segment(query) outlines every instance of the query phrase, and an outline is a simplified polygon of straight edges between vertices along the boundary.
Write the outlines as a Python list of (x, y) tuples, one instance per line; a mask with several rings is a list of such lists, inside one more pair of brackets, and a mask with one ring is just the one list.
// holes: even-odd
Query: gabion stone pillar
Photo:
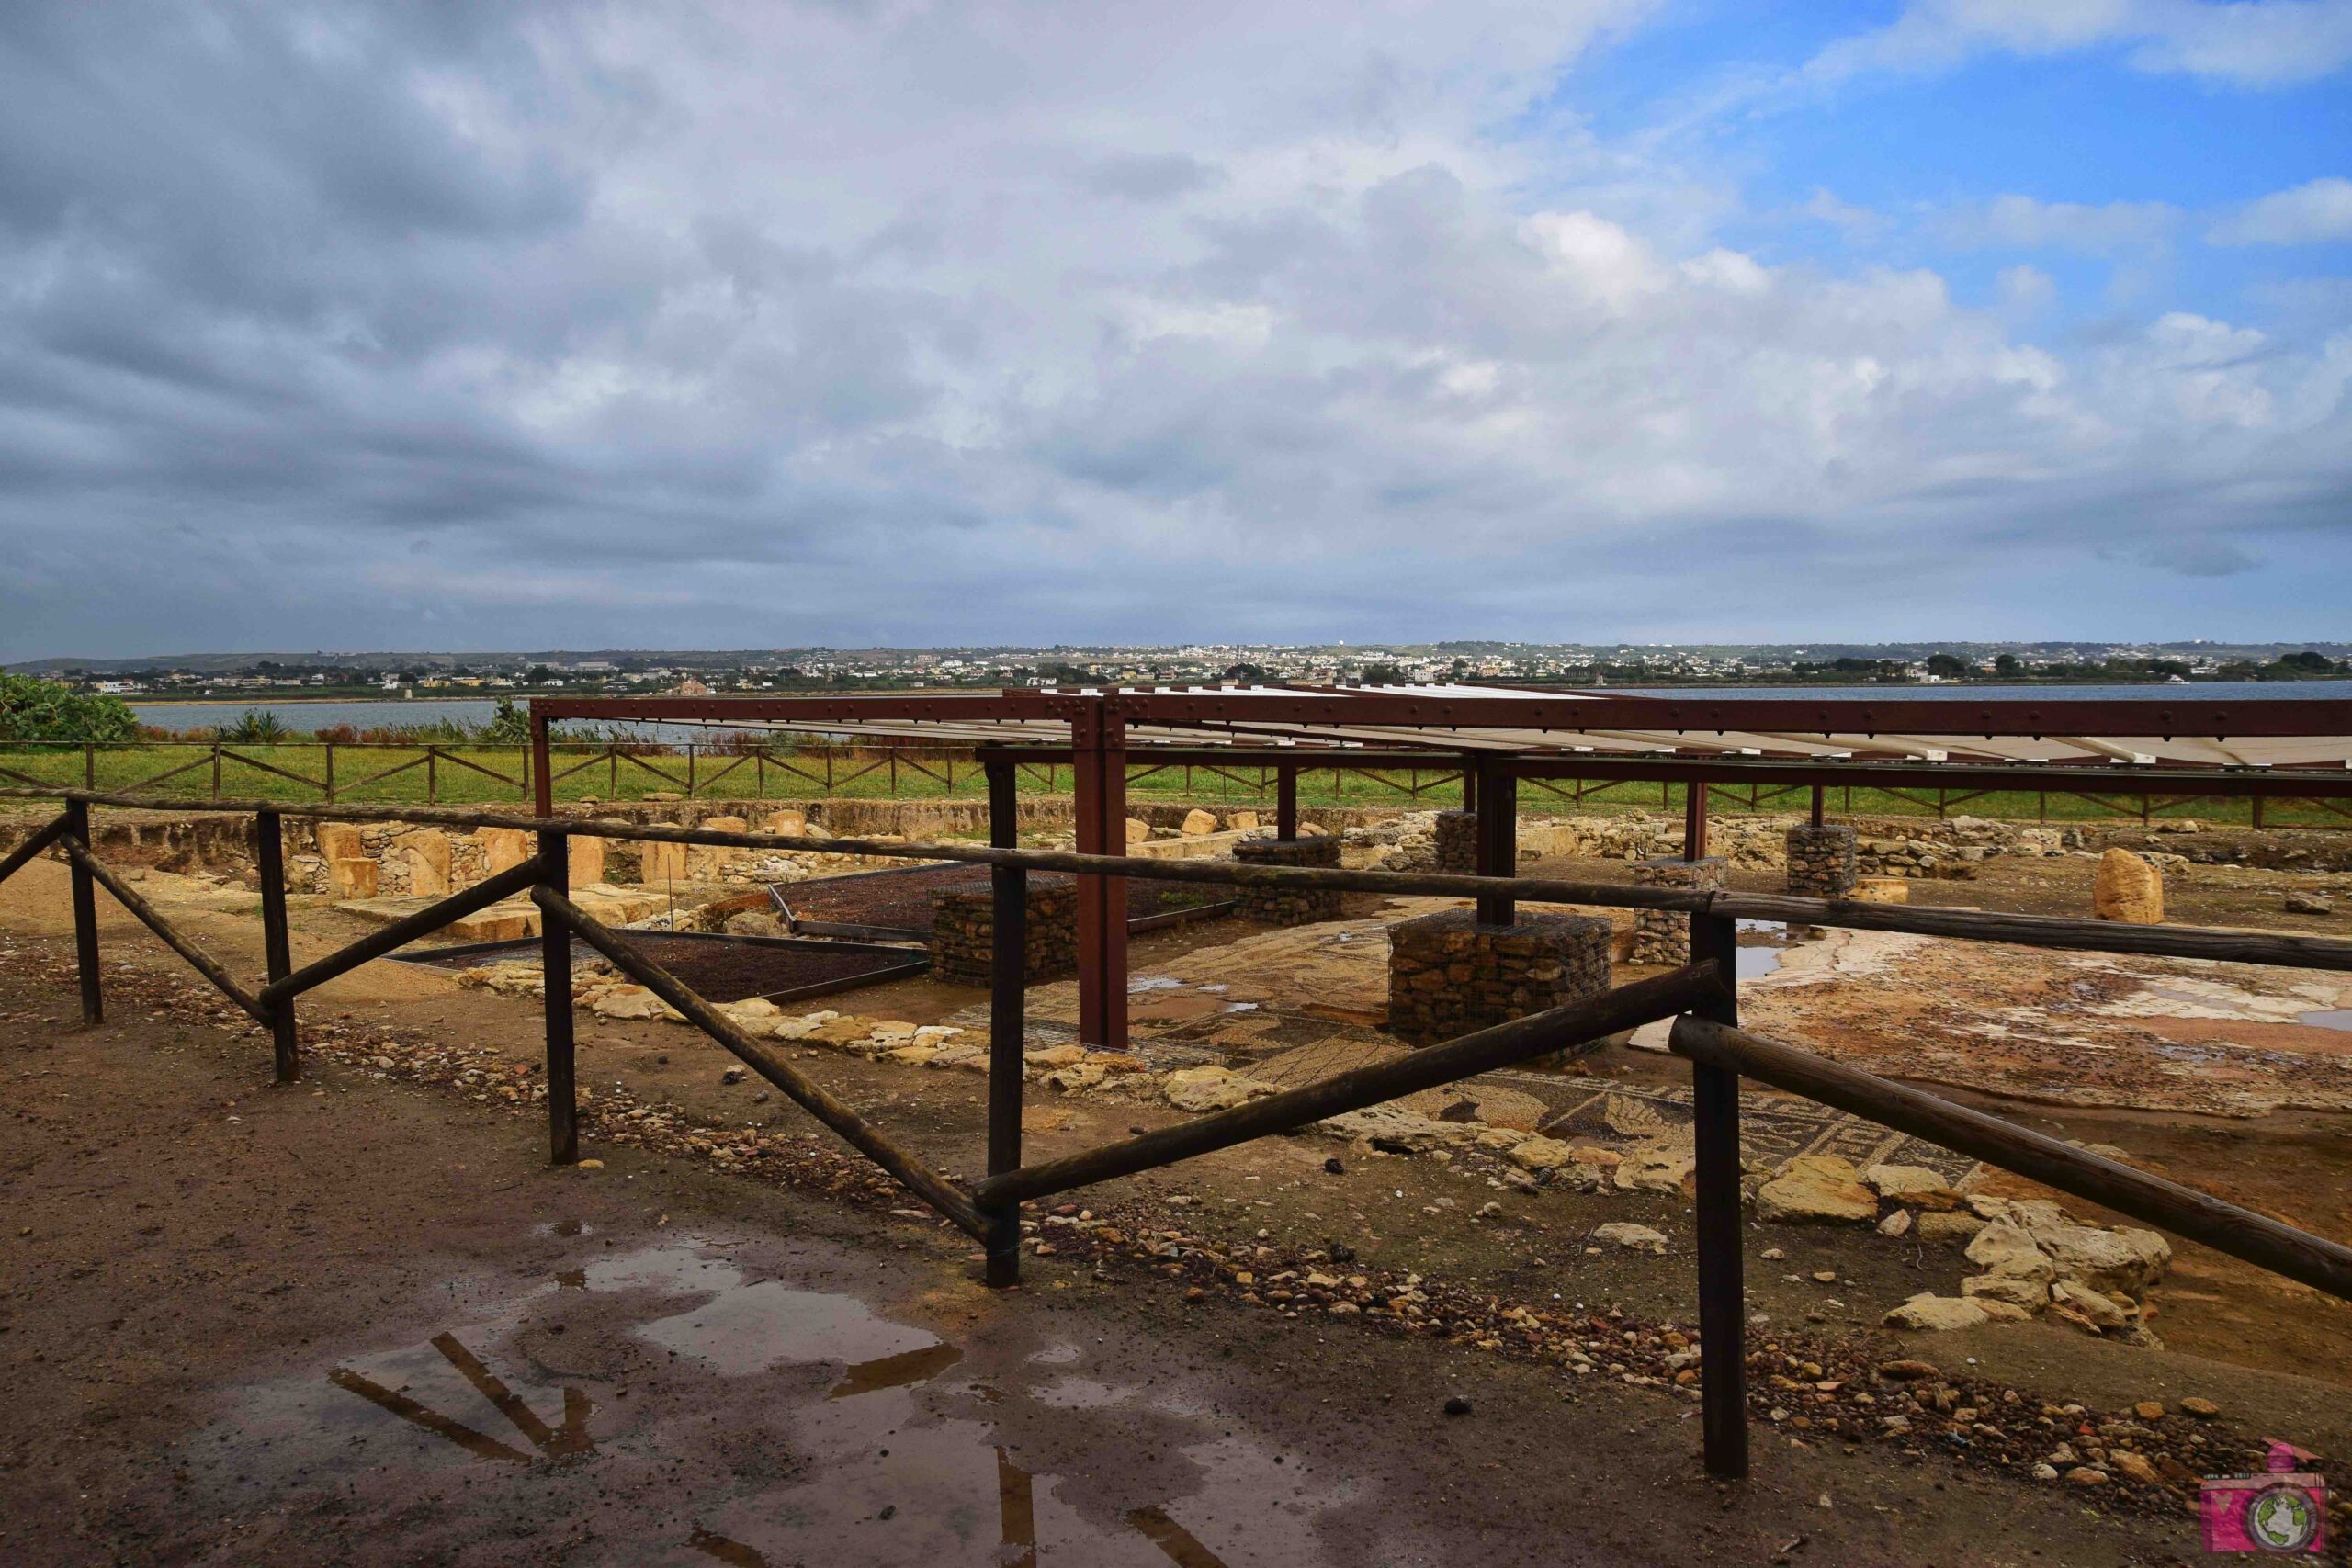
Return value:
[[(1690, 963), (1689, 916), (1681, 911), (1643, 910), (1638, 915), (1628, 957), (1633, 964), (1679, 966)], [(1709, 890), (1724, 887), (1727, 863), (1724, 856), (1711, 856), (1692, 862), (1667, 856), (1634, 863), (1636, 885)]]
[[(1278, 926), (1291, 926), (1339, 919), (1343, 894), (1336, 889), (1244, 886), (1238, 888), (1237, 914), (1243, 919)], [(1340, 867), (1341, 841), (1337, 836), (1319, 836), (1291, 840), (1246, 840), (1234, 845), (1233, 859), (1243, 863), (1329, 868)]]
[[(989, 986), (992, 977), (994, 901), (990, 889), (972, 891), (941, 891), (931, 894), (933, 914), (929, 947), (932, 962), (931, 977), (954, 984)], [(1024, 952), (1025, 980), (1032, 984), (1065, 977), (1077, 972), (1076, 887), (1069, 878), (1049, 880), (1033, 875), (1028, 887)]]
[(1389, 1024), (1392, 1032), (1410, 1044), (1428, 1044), (1604, 993), (1610, 987), (1612, 928), (1609, 919), (1554, 913), (1522, 915), (1511, 925), (1481, 925), (1471, 909), (1453, 909), (1399, 922), (1391, 928)]
[(1827, 898), (1841, 897), (1852, 889), (1857, 878), (1858, 834), (1852, 827), (1800, 824), (1790, 827), (1786, 835), (1786, 890), (1792, 894)]
[(1476, 874), (1476, 853), (1477, 815), (1475, 811), (1449, 809), (1437, 813), (1435, 827), (1436, 870), (1441, 874)]

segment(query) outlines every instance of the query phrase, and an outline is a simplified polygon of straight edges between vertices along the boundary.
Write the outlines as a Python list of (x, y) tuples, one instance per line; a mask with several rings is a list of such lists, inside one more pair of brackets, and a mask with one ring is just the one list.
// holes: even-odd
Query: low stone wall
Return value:
[(1857, 831), (1848, 826), (1795, 824), (1786, 833), (1786, 890), (1792, 894), (1827, 898), (1841, 897), (1852, 888), (1857, 879)]
[(1457, 809), (1438, 811), (1435, 821), (1435, 870), (1442, 874), (1476, 874), (1477, 815), (1474, 812)]
[[(1236, 890), (1238, 917), (1275, 926), (1294, 926), (1340, 919), (1343, 896), (1339, 890), (1244, 886)], [(1327, 836), (1288, 840), (1268, 839), (1234, 844), (1233, 858), (1241, 863), (1307, 867), (1338, 868), (1341, 861), (1341, 840)]]
[[(931, 895), (933, 915), (930, 944), (932, 977), (951, 983), (986, 986), (993, 976), (994, 898), (989, 890), (935, 892)], [(1031, 985), (1076, 974), (1078, 963), (1075, 884), (1042, 885), (1033, 877), (1028, 894), (1025, 941), (1025, 980)]]
[[(1627, 957), (1632, 964), (1679, 966), (1690, 963), (1689, 916), (1679, 911), (1642, 910), (1637, 915)], [(1702, 889), (1724, 887), (1728, 866), (1724, 856), (1711, 856), (1696, 861), (1660, 857), (1634, 863), (1634, 881), (1639, 886)]]
[(1481, 925), (1472, 910), (1456, 908), (1401, 922), (1390, 929), (1389, 1028), (1398, 1038), (1415, 1045), (1427, 1044), (1600, 994), (1609, 988), (1613, 930), (1608, 919), (1555, 913), (1522, 915), (1513, 925)]

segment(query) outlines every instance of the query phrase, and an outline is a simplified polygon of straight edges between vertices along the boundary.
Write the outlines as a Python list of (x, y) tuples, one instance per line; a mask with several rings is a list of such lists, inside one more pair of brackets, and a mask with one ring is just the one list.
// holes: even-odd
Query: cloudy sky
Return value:
[(1118, 4), (124, 5), (25, 0), (0, 7), (0, 658), (217, 649), (1436, 637), (2342, 637), (2352, 614), (2352, 0), (1604, 0)]

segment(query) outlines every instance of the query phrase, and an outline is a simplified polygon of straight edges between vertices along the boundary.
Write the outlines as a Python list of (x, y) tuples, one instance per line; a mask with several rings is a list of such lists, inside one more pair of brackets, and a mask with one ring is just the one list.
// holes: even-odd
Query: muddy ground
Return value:
[[(676, 1026), (581, 1021), (593, 1170), (550, 1172), (525, 1083), (538, 1049), (535, 1004), (456, 988), (445, 974), (379, 963), (334, 984), (309, 1010), (306, 1082), (270, 1087), (266, 1043), (190, 987), (185, 968), (103, 899), (111, 1015), (98, 1032), (74, 1031), (62, 871), (42, 863), (0, 889), (0, 1158), (10, 1202), (0, 1343), (16, 1397), (0, 1450), (0, 1551), (17, 1562), (2176, 1562), (2193, 1555), (2192, 1527), (2176, 1495), (2067, 1491), (2024, 1478), (2024, 1450), (2145, 1399), (2211, 1398), (2222, 1417), (2157, 1423), (2167, 1450), (2228, 1469), (2264, 1437), (2352, 1454), (2352, 1335), (2341, 1308), (2186, 1246), (2165, 1293), (2164, 1351), (2141, 1351), (2035, 1323), (1908, 1340), (1873, 1327), (1883, 1304), (1957, 1280), (1958, 1257), (1839, 1232), (1758, 1227), (1748, 1258), (1759, 1355), (1757, 1477), (1726, 1489), (1702, 1481), (1689, 1391), (1630, 1385), (1692, 1313), (1688, 1203), (1674, 1195), (1521, 1193), (1479, 1172), (1306, 1140), (1275, 1140), (1086, 1194), (1086, 1212), (1051, 1215), (1020, 1293), (993, 1297), (972, 1286), (973, 1256), (756, 1084), (723, 1084), (724, 1054)], [(2352, 1160), (2341, 1114), (2220, 1119), (1979, 1101), (2050, 1131), (2107, 1143), (2339, 1238), (2352, 1235)], [(1964, 1400), (2002, 1409), (2003, 1438), (1882, 1436), (1874, 1420), (1771, 1421), (1800, 1359), (1900, 1398), (1872, 1370), (1894, 1358), (1931, 1359)], [(810, 1053), (800, 1063), (955, 1174), (978, 1167), (980, 1079)], [(1421, 1284), (1450, 1315), (1434, 1334), (1274, 1297), (1264, 1280), (1316, 1268)], [(1029, 1145), (1046, 1156), (1175, 1119), (1160, 1107), (1033, 1095)], [(1920, 886), (1921, 899), (2080, 911), (2088, 887), (1986, 880)], [(230, 899), (175, 910), (237, 968), (256, 966), (254, 921)], [(787, 1153), (726, 1173), (693, 1155), (693, 1131), (750, 1127), (792, 1141)], [(878, 1016), (941, 1016), (978, 996), (922, 984), (857, 1002)], [(1666, 1258), (1587, 1248), (1592, 1226), (1615, 1219), (1654, 1225), (1672, 1239)], [(299, 912), (297, 962), (356, 935), (344, 916)], [(1673, 1062), (1623, 1050), (1589, 1065), (1630, 1082), (1679, 1072)], [(1138, 940), (1138, 966), (1219, 939), (1205, 928)], [(1624, 1375), (1563, 1359), (1631, 1335)], [(622, 1115), (652, 1106), (676, 1125), (632, 1147)], [(2251, 925), (2188, 892), (2175, 918)], [(1516, 1336), (1496, 1318), (1524, 1304), (1547, 1325)]]

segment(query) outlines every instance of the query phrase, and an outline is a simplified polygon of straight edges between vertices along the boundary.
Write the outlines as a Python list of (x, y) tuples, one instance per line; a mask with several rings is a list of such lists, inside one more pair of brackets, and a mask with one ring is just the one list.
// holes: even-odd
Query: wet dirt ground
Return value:
[[(475, 1096), (417, 1089), (321, 1054), (304, 1086), (271, 1090), (252, 1033), (141, 996), (137, 977), (185, 970), (102, 901), (123, 998), (100, 1032), (70, 1032), (71, 986), (25, 977), (64, 958), (62, 873), (38, 865), (0, 891), (0, 1156), (15, 1219), (0, 1351), (23, 1393), (0, 1454), (0, 1555), (28, 1562), (1023, 1562), (1024, 1528), (1040, 1562), (2164, 1562), (2188, 1554), (2185, 1520), (2132, 1515), (1926, 1454), (1760, 1432), (1758, 1480), (1721, 1495), (1699, 1480), (1690, 1404), (1442, 1343), (1396, 1340), (1210, 1293), (1199, 1301), (1130, 1262), (1035, 1259), (1017, 1296), (979, 1293), (964, 1245), (857, 1190), (839, 1201), (590, 1138), (605, 1169), (557, 1175), (538, 1164), (537, 1124)], [(1087, 1194), (1125, 1223), (1170, 1222), (1236, 1252), (1347, 1245), (1366, 1268), (1417, 1270), (1506, 1301), (1576, 1303), (1668, 1325), (1691, 1312), (1687, 1203), (1670, 1195), (1505, 1194), (1487, 1179), (1408, 1158), (1331, 1156), (1338, 1145), (1283, 1139)], [(1926, 1352), (2044, 1393), (2109, 1404), (2202, 1393), (2257, 1431), (2352, 1452), (2346, 1319), (2336, 1306), (2184, 1247), (2154, 1354), (2029, 1324), (1938, 1338)], [(1983, 1100), (2062, 1135), (2120, 1144), (2186, 1179), (2341, 1236), (2352, 1233), (2344, 1118), (2285, 1113), (2238, 1122)], [(1751, 1308), (1791, 1335), (1876, 1337), (1892, 1355), (1923, 1352), (1871, 1328), (1884, 1303), (1957, 1280), (1958, 1256), (1780, 1226), (1752, 1244)], [(380, 964), (337, 982), (306, 1016), (326, 1036), (401, 1035), (527, 1061), (537, 1054), (536, 1007)], [(581, 1019), (582, 1082), (714, 1125), (808, 1126), (758, 1086), (720, 1083), (726, 1055), (682, 1028)], [(801, 1064), (953, 1172), (977, 1166), (980, 1080), (809, 1053)], [(1034, 1096), (1032, 1153), (1060, 1154), (1176, 1118), (1162, 1107)], [(1590, 1227), (1613, 1219), (1655, 1225), (1674, 1239), (1667, 1258), (1586, 1251)], [(189, 908), (203, 941), (252, 968), (249, 915)], [(1137, 939), (1139, 971), (1238, 931), (1221, 925)], [(1611, 1052), (1591, 1071), (1633, 1083), (1682, 1070), (1645, 1052)], [(298, 916), (297, 962), (351, 936), (330, 910)], [(925, 984), (884, 987), (940, 1017), (978, 995)]]
[[(2176, 1521), (2115, 1517), (1927, 1459), (1764, 1441), (1755, 1480), (1724, 1489), (1699, 1479), (1690, 1407), (1447, 1347), (1408, 1344), (1180, 1297), (1131, 1270), (1033, 1268), (1029, 1289), (992, 1295), (975, 1286), (967, 1248), (933, 1225), (842, 1208), (621, 1150), (595, 1171), (546, 1168), (532, 1122), (322, 1065), (305, 1085), (269, 1089), (239, 1035), (176, 1021), (135, 1020), (8, 1059), (0, 1134), (13, 1221), (1, 1342), (13, 1397), (0, 1457), (0, 1552), (16, 1562), (1159, 1564), (1766, 1562), (2170, 1562), (2185, 1543)], [(10, 1014), (69, 1000), (6, 979), (0, 991)]]

